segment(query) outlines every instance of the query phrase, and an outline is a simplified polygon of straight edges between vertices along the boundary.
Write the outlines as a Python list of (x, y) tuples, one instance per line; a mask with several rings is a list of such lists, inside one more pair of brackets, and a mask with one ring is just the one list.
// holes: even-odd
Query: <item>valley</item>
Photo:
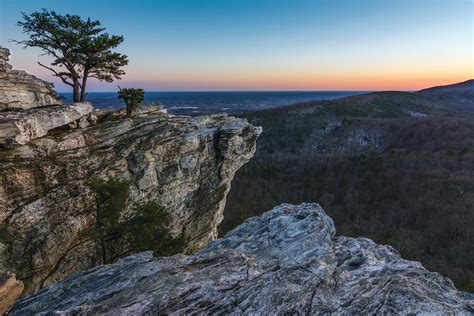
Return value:
[(257, 143), (257, 150), (254, 158), (237, 173), (229, 195), (220, 230), (221, 235), (242, 222), (246, 218), (257, 215), (280, 203), (319, 202), (335, 221), (338, 234), (350, 236), (366, 236), (379, 243), (393, 245), (406, 258), (420, 261), (428, 268), (451, 277), (460, 289), (474, 292), (474, 250), (472, 246), (474, 221), (474, 118), (471, 113), (474, 108), (466, 105), (465, 99), (474, 100), (474, 80), (462, 84), (463, 90), (456, 85), (417, 93), (397, 92), (379, 92), (328, 101), (308, 102), (275, 109), (243, 114), (253, 125), (263, 126), (263, 132)]

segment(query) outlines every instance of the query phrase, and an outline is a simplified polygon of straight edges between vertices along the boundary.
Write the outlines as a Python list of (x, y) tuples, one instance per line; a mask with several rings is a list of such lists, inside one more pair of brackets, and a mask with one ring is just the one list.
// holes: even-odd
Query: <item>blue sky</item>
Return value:
[[(473, 78), (473, 5), (472, 0), (283, 0), (145, 0), (83, 0), (79, 1), (39, 0), (0, 0), (0, 44), (12, 50), (12, 64), (49, 81), (54, 81), (59, 91), (68, 90), (35, 63), (39, 59), (46, 61), (47, 57), (38, 57), (40, 51), (33, 49), (24, 50), (8, 40), (25, 38), (16, 23), (21, 17), (21, 11), (28, 13), (45, 8), (63, 13), (69, 13), (100, 20), (110, 33), (124, 35), (125, 41), (118, 50), (129, 55), (130, 63), (125, 69), (127, 74), (119, 84), (125, 87), (142, 87), (148, 90), (172, 91), (181, 90), (361, 90), (414, 89)], [(94, 81), (91, 85), (91, 91), (114, 91), (117, 83), (107, 84)]]

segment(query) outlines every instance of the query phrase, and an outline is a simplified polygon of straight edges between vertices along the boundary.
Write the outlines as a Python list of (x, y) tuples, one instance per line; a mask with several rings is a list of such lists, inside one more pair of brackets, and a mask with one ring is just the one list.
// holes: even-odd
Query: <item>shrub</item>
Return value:
[(108, 257), (108, 251), (107, 241), (114, 238), (119, 238), (122, 234), (122, 228), (119, 222), (121, 212), (125, 209), (128, 196), (128, 183), (122, 180), (114, 179), (108, 181), (101, 181), (95, 180), (88, 183), (96, 194), (96, 224), (83, 232), (81, 238), (90, 239), (99, 243), (101, 247), (102, 257), (103, 263), (109, 263), (113, 258)]
[(177, 237), (172, 236), (167, 227), (169, 224), (169, 214), (161, 206), (154, 202), (150, 202), (140, 206), (136, 210), (136, 214), (130, 219), (126, 221), (124, 229), (126, 233), (126, 239), (133, 249), (138, 251), (151, 250), (157, 255), (165, 256), (174, 254), (182, 251), (185, 244), (184, 233)]
[[(171, 255), (183, 250), (185, 244), (184, 233), (177, 237), (172, 236), (167, 227), (169, 224), (169, 215), (161, 206), (154, 202), (152, 202), (139, 206), (131, 213), (135, 214), (128, 219), (120, 220), (121, 215), (125, 209), (128, 197), (128, 192), (129, 184), (125, 181), (115, 179), (108, 181), (93, 181), (89, 183), (90, 187), (96, 192), (96, 225), (90, 228), (83, 233), (83, 237), (97, 241), (101, 245), (103, 261), (104, 263), (111, 262), (118, 256), (139, 251), (152, 250), (155, 255)], [(115, 240), (123, 242), (115, 245), (121, 247), (126, 246), (126, 251), (117, 251), (110, 242)]]
[(12, 238), (11, 237), (7, 230), (7, 227), (4, 225), (0, 225), (0, 243), (4, 243), (5, 244), (10, 243)]
[(121, 89), (119, 86), (118, 98), (124, 102), (126, 106), (126, 109), (127, 117), (130, 117), (132, 115), (133, 111), (135, 111), (144, 100), (144, 90), (139, 88), (135, 88)]
[(103, 181), (92, 181), (88, 184), (96, 193), (97, 219), (97, 226), (102, 229), (107, 230), (112, 230), (117, 228), (121, 212), (125, 209), (128, 196), (128, 192), (129, 184), (123, 180), (113, 179), (107, 182)]

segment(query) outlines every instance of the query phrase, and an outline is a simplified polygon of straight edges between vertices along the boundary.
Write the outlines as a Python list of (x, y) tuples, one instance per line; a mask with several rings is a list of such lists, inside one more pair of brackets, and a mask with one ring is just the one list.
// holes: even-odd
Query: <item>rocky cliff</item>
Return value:
[(376, 244), (367, 238), (335, 237), (335, 229), (332, 220), (318, 204), (302, 204), (298, 206), (283, 204), (259, 217), (251, 218), (221, 239), (216, 240), (193, 256), (154, 257), (146, 252), (124, 258), (114, 264), (97, 267), (89, 271), (78, 273), (18, 302), (12, 311), (13, 315), (62, 313), (71, 315), (86, 314), (127, 315), (150, 314), (275, 314), (386, 314), (445, 313), (470, 314), (474, 312), (474, 295), (457, 291), (450, 280), (437, 273), (428, 271), (419, 263), (402, 259), (396, 250), (389, 246)]
[(14, 69), (8, 62), (10, 53), (8, 49), (0, 47), (0, 147), (14, 147), (18, 145), (24, 145), (33, 139), (45, 136), (49, 131), (62, 126), (79, 127), (84, 127), (88, 126), (96, 120), (92, 113), (93, 109), (91, 104), (87, 102), (64, 106), (59, 97), (54, 90), (52, 84), (39, 79), (23, 71)]
[(63, 126), (71, 124), (75, 126), (85, 127), (89, 126), (91, 119), (93, 107), (88, 101), (67, 106), (56, 105), (20, 111), (8, 111), (0, 112), (0, 147), (13, 147), (17, 145), (22, 145), (27, 144), (30, 140), (44, 136), (51, 130)]
[(6, 315), (17, 298), (19, 298), (24, 290), (24, 286), (22, 282), (16, 279), (15, 275), (7, 273), (0, 273), (0, 315)]
[(22, 110), (50, 105), (61, 104), (60, 99), (54, 90), (53, 85), (37, 78), (21, 70), (14, 70), (8, 62), (10, 53), (8, 49), (0, 47), (0, 111), (5, 110)]
[(173, 234), (185, 234), (187, 251), (194, 251), (204, 246), (217, 235), (216, 229), (221, 220), (226, 196), (235, 171), (251, 158), (255, 150), (256, 139), (261, 131), (243, 120), (224, 116), (199, 117), (195, 118), (169, 116), (165, 113), (158, 112), (154, 114), (144, 114), (133, 119), (109, 119), (87, 129), (59, 131), (31, 141), (26, 145), (9, 149), (0, 150), (0, 221), (3, 232), (2, 249), (0, 256), (1, 267), (16, 274), (24, 282), (27, 291), (36, 290), (71, 273), (113, 260), (128, 251), (126, 245), (118, 244), (113, 240), (106, 242), (106, 255), (102, 246), (83, 236), (84, 231), (95, 225), (97, 214), (96, 192), (90, 184), (91, 180), (107, 182), (119, 180), (126, 185), (127, 208), (123, 210), (123, 216), (132, 211), (133, 207), (151, 201), (163, 207), (170, 215), (170, 229)]
[(133, 238), (124, 238), (124, 229), (139, 212), (146, 205), (163, 219), (151, 223), (150, 233), (160, 232), (165, 249), (170, 252), (169, 242), (175, 239), (186, 245), (183, 251), (192, 252), (200, 249), (216, 237), (230, 183), (236, 171), (252, 157), (260, 130), (244, 120), (222, 115), (192, 118), (169, 115), (158, 107), (148, 107), (137, 112), (133, 118), (126, 118), (120, 113), (108, 114), (93, 112), (92, 104), (85, 102), (66, 106), (60, 104), (51, 85), (23, 72), (15, 70), (7, 63), (9, 51), (2, 48), (0, 52), (0, 280), (8, 280), (0, 284), (0, 295), (13, 284), (27, 292), (35, 291), (74, 272), (90, 268), (99, 264), (112, 262), (121, 257), (138, 251)]

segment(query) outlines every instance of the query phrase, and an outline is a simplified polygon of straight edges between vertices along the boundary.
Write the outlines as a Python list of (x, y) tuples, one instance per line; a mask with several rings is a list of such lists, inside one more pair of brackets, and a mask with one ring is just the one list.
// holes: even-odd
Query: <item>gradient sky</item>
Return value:
[[(37, 60), (47, 61), (47, 57), (38, 57), (40, 50), (24, 49), (8, 40), (26, 38), (16, 23), (21, 17), (21, 11), (28, 13), (45, 8), (63, 13), (69, 13), (100, 20), (110, 33), (125, 35), (125, 41), (117, 50), (129, 56), (130, 64), (125, 69), (127, 73), (119, 84), (123, 87), (140, 87), (153, 91), (228, 90), (409, 90), (466, 80), (474, 77), (474, 39), (474, 0), (186, 0), (0, 0), (0, 45), (11, 48), (11, 62), (15, 68), (23, 69), (43, 79), (55, 82), (58, 91), (70, 90), (36, 64)], [(103, 83), (91, 80), (90, 91), (115, 91), (117, 83)]]

